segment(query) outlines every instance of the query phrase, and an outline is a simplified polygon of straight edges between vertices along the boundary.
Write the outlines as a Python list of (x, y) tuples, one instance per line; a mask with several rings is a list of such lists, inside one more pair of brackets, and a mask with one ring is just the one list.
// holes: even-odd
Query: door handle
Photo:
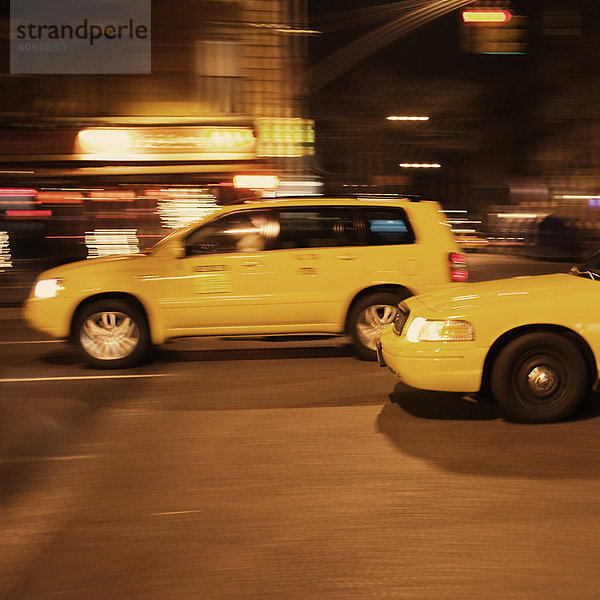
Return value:
[(358, 258), (358, 256), (352, 255), (339, 255), (336, 257), (340, 260), (354, 260)]
[(259, 265), (259, 263), (255, 261), (246, 261), (242, 263), (242, 266), (247, 267), (258, 267)]

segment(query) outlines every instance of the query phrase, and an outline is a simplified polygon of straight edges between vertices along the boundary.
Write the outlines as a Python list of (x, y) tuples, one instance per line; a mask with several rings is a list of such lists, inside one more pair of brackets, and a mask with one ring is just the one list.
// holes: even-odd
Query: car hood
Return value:
[(589, 286), (600, 285), (600, 282), (589, 279), (568, 274), (561, 273), (546, 275), (517, 277), (476, 283), (469, 283), (418, 296), (417, 299), (430, 310), (439, 313), (464, 313), (472, 309), (494, 304), (502, 304), (503, 308), (512, 303), (527, 301), (535, 302), (537, 298), (542, 298), (546, 301), (551, 297), (555, 297), (558, 303), (563, 297), (570, 297), (580, 289), (589, 290)]
[(145, 258), (147, 258), (147, 254), (137, 254), (113, 255), (88, 259), (64, 264), (45, 271), (39, 278), (58, 277), (64, 277), (72, 273), (90, 268), (98, 269), (104, 267), (108, 269), (112, 268), (117, 263), (129, 262), (133, 263)]

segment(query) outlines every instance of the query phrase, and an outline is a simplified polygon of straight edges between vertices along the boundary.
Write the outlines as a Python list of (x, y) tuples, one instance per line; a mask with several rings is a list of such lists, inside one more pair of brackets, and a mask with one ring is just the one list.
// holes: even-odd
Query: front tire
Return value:
[(143, 313), (132, 303), (114, 298), (113, 300), (100, 300), (86, 306), (77, 314), (74, 325), (74, 341), (82, 357), (87, 364), (95, 368), (109, 369), (128, 368), (140, 363), (146, 358), (150, 348), (150, 338), (147, 322)]
[(352, 308), (349, 315), (349, 332), (355, 354), (362, 360), (377, 360), (376, 346), (382, 329), (393, 323), (398, 311), (398, 303), (407, 296), (383, 292), (369, 295), (358, 301)]
[(491, 392), (508, 420), (523, 422), (538, 423), (561, 421), (571, 415), (580, 405), (589, 389), (589, 376), (584, 358), (575, 344), (563, 336), (548, 332), (526, 334), (512, 341), (501, 351), (493, 367), (491, 378)]

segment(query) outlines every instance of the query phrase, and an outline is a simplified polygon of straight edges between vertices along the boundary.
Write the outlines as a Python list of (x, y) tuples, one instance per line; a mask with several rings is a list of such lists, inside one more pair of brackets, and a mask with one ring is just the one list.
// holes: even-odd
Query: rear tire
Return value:
[(348, 320), (349, 326), (349, 333), (352, 339), (352, 344), (355, 354), (362, 360), (377, 360), (376, 346), (382, 329), (393, 323), (398, 311), (398, 303), (407, 297), (397, 294), (382, 292), (366, 296), (357, 302), (351, 309)]
[(507, 419), (520, 422), (539, 423), (560, 421), (568, 417), (579, 407), (590, 387), (588, 373), (584, 358), (575, 344), (563, 336), (548, 331), (523, 335), (509, 343), (500, 353), (493, 367), (491, 377), (491, 391)]
[(111, 299), (94, 302), (84, 307), (76, 316), (74, 326), (74, 341), (82, 357), (87, 364), (94, 368), (107, 369), (128, 368), (140, 363), (147, 357), (150, 349), (150, 337), (147, 323), (144, 313), (132, 303), (123, 300)]

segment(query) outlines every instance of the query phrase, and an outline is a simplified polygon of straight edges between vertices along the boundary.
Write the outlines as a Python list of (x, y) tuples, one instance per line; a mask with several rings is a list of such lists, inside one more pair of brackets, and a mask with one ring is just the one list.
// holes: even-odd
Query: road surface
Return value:
[[(9, 600), (318, 599), (596, 599), (600, 588), (600, 522), (599, 405), (597, 396), (569, 422), (542, 426), (520, 425), (504, 422), (493, 403), (477, 403), (462, 395), (409, 390), (396, 382), (386, 369), (354, 359), (345, 340), (278, 342), (209, 339), (177, 341), (158, 350), (152, 363), (129, 371), (95, 371), (83, 367), (68, 346), (45, 339), (23, 328), (13, 312), (4, 310), (0, 338), (0, 599)], [(563, 270), (562, 265), (476, 255), (470, 257), (474, 279)]]

